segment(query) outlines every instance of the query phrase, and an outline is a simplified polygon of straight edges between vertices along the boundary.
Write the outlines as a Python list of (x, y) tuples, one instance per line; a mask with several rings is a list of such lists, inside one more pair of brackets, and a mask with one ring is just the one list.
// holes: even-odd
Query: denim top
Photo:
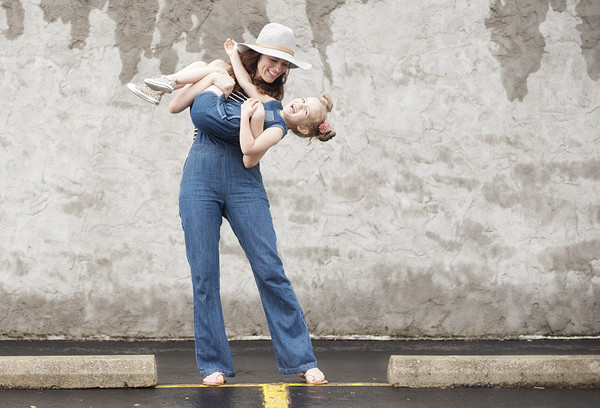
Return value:
[[(215, 139), (219, 139), (239, 147), (239, 138), (241, 111), (242, 102), (229, 98), (225, 99), (224, 95), (218, 95), (211, 91), (205, 91), (196, 95), (194, 100), (190, 108), (190, 115), (193, 123), (199, 132), (205, 133)], [(263, 104), (265, 109), (265, 118), (263, 130), (273, 127), (277, 127), (281, 128), (284, 136), (288, 133), (285, 121), (279, 112), (283, 109), (281, 102), (276, 100), (271, 100)]]

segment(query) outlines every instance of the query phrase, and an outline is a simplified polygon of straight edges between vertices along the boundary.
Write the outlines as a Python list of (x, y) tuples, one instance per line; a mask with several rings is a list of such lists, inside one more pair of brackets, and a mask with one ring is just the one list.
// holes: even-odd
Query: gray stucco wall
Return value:
[[(200, 59), (225, 58), (221, 43), (228, 37), (252, 41), (266, 22), (277, 21), (295, 28), (299, 58), (313, 62), (312, 71), (291, 73), (285, 99), (326, 92), (334, 98), (333, 122), (339, 136), (325, 144), (314, 142), (309, 145), (290, 134), (266, 155), (261, 165), (279, 240), (280, 253), (314, 336), (487, 337), (600, 335), (600, 2), (591, 0), (393, 1), (362, 0), (178, 1), (153, 0), (135, 1), (2, 0), (0, 11), (0, 301), (0, 336), (179, 338), (192, 337), (191, 287), (177, 205), (178, 186), (183, 163), (193, 136), (188, 114), (170, 115), (165, 104), (155, 108), (132, 95), (124, 85), (160, 72), (167, 73)], [(269, 335), (249, 265), (225, 221), (222, 233), (222, 297), (230, 337)]]

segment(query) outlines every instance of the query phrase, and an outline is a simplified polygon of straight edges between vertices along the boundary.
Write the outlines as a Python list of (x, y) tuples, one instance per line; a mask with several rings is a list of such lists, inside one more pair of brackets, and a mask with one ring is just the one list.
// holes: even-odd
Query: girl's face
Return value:
[(267, 83), (272, 83), (280, 76), (289, 68), (289, 62), (282, 59), (277, 58), (269, 56), (262, 54), (259, 59), (257, 63), (257, 70), (256, 75), (260, 77)]
[(309, 128), (310, 124), (322, 121), (324, 107), (317, 97), (305, 97), (301, 98), (295, 99), (288, 103), (283, 109), (283, 114), (289, 124), (302, 132), (301, 128)]

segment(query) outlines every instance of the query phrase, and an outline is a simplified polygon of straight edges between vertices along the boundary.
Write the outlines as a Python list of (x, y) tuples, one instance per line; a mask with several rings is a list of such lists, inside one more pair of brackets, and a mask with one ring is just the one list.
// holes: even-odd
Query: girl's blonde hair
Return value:
[(313, 137), (323, 142), (327, 141), (333, 138), (336, 134), (331, 125), (326, 119), (327, 113), (331, 112), (333, 105), (332, 98), (328, 95), (322, 95), (318, 98), (324, 108), (323, 115), (308, 125), (308, 133), (304, 134), (295, 129), (290, 129), (298, 136), (304, 138), (309, 138), (309, 144)]

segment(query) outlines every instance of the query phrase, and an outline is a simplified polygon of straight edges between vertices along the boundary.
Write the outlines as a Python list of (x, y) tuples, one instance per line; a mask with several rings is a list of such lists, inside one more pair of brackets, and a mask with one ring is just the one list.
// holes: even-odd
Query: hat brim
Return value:
[(248, 49), (252, 49), (252, 50), (262, 54), (282, 59), (289, 62), (292, 69), (296, 68), (300, 68), (304, 70), (309, 70), (312, 66), (310, 63), (301, 61), (298, 60), (288, 53), (280, 50), (259, 46), (253, 44), (239, 43), (238, 47), (242, 53)]

